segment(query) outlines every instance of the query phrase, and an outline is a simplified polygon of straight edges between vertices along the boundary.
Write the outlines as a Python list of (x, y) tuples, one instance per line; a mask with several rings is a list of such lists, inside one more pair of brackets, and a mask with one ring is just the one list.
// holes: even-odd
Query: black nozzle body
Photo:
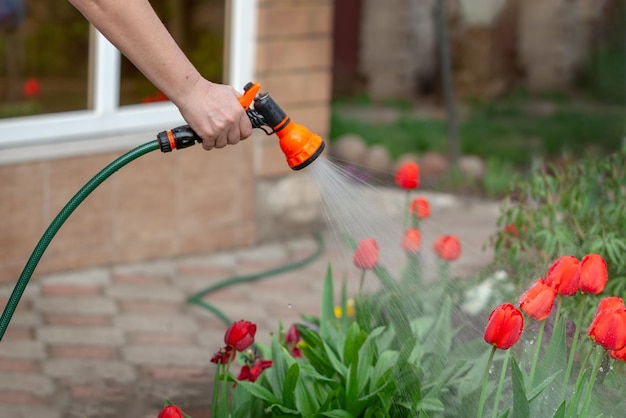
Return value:
[(254, 101), (254, 109), (263, 116), (265, 123), (276, 132), (283, 128), (290, 120), (287, 115), (268, 93), (258, 94)]
[(164, 131), (157, 134), (157, 138), (161, 152), (169, 152), (175, 149), (181, 149), (189, 147), (193, 145), (197, 142), (199, 143), (203, 140), (187, 125), (183, 125), (168, 131)]

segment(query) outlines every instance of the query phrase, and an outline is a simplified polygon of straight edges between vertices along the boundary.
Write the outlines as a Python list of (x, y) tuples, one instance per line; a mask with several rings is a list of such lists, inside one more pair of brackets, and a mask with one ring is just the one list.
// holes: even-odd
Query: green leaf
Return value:
[(366, 336), (362, 333), (358, 324), (355, 322), (350, 325), (347, 333), (345, 342), (343, 350), (343, 360), (345, 365), (349, 366), (353, 363), (357, 361), (358, 357), (358, 352), (361, 347), (366, 339)]
[[(566, 370), (566, 363), (568, 355), (566, 344), (565, 325), (564, 318), (562, 315), (553, 331), (552, 337), (543, 356), (538, 363), (536, 370), (535, 381), (543, 382), (548, 378), (558, 372)], [(528, 388), (531, 390), (534, 388)]]
[(295, 389), (299, 379), (300, 375), (300, 369), (298, 363), (293, 363), (289, 368), (285, 376), (282, 394), (282, 400), (284, 405), (289, 408), (295, 408)]
[(333, 410), (322, 413), (323, 416), (331, 418), (354, 418), (354, 416), (348, 412), (347, 411), (335, 409), (336, 410)]
[(559, 370), (536, 386), (529, 391), (528, 398), (530, 402), (531, 402), (545, 390), (555, 379), (561, 372), (561, 370)]
[(513, 418), (530, 418), (530, 405), (527, 398), (526, 393), (524, 379), (520, 368), (514, 357), (512, 357), (512, 375), (513, 397)]
[(553, 418), (565, 418), (566, 416), (566, 405), (564, 400), (560, 405), (558, 409), (556, 411), (553, 416)]
[(323, 288), (320, 317), (320, 333), (323, 338), (327, 338), (329, 333), (328, 328), (334, 326), (335, 319), (334, 314), (334, 293), (332, 271), (330, 264), (329, 264)]
[(584, 368), (579, 374), (576, 382), (574, 391), (572, 397), (569, 402), (567, 406), (567, 416), (574, 416), (577, 414), (584, 390), (583, 389), (587, 381), (587, 376), (590, 372), (589, 368)]
[(443, 403), (438, 398), (430, 397), (425, 397), (418, 402), (416, 409), (423, 411), (439, 412), (443, 412), (445, 408)]
[(252, 395), (265, 401), (271, 404), (276, 404), (280, 403), (279, 399), (271, 392), (267, 389), (255, 382), (239, 381), (237, 387), (241, 387)]

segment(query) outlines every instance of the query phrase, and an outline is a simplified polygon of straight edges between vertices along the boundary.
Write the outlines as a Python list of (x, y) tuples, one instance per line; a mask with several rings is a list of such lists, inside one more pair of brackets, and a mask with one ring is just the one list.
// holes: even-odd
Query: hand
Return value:
[(243, 108), (237, 99), (241, 96), (237, 91), (227, 85), (212, 83), (201, 77), (188, 95), (177, 103), (179, 110), (186, 121), (190, 126), (203, 140), (202, 145), (205, 150), (210, 150), (214, 148), (222, 148), (229, 144), (236, 144), (241, 140), (248, 138), (252, 133), (252, 127), (249, 119)]

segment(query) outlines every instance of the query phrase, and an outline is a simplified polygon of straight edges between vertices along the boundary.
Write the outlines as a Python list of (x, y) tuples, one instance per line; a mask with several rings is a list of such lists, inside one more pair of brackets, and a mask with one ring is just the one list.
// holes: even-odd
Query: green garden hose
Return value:
[[(137, 147), (116, 159), (99, 172), (78, 191), (62, 209), (51, 223), (38, 242), (23, 270), (5, 307), (0, 320), (0, 342), (3, 337), (28, 283), (43, 254), (56, 234), (75, 209), (101, 184), (114, 173), (132, 161), (152, 151), (159, 149), (159, 140), (154, 140)], [(298, 268), (302, 267), (318, 258), (322, 254), (324, 246), (321, 236), (315, 235), (317, 247), (314, 253), (303, 259), (258, 273), (242, 276), (231, 277), (215, 284), (191, 296), (188, 301), (212, 312), (228, 325), (232, 322), (225, 314), (215, 307), (202, 300), (204, 296), (228, 286), (240, 283), (257, 281)]]
[(1, 341), (24, 291), (31, 277), (43, 254), (53, 238), (64, 223), (73, 212), (84, 200), (93, 191), (104, 181), (114, 173), (127, 164), (141, 156), (155, 150), (159, 149), (159, 145), (156, 139), (135, 148), (113, 161), (98, 173), (78, 191), (66, 205), (62, 209), (49, 226), (34, 249), (17, 282), (0, 319), (0, 341)]

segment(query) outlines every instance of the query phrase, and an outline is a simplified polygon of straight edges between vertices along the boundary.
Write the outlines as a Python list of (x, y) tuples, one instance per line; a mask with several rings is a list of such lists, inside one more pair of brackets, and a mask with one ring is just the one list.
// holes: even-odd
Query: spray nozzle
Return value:
[[(259, 93), (261, 86), (257, 83), (248, 83), (244, 88), (244, 93), (238, 100), (244, 108), (254, 128), (262, 129), (268, 136), (275, 133), (278, 137), (281, 149), (285, 155), (289, 167), (295, 170), (299, 170), (311, 164), (324, 150), (325, 144), (320, 136), (312, 132), (302, 125), (293, 122), (268, 93)], [(191, 146), (196, 142), (202, 142), (202, 140), (187, 124), (169, 131), (160, 132), (157, 136), (161, 151), (166, 152)]]

